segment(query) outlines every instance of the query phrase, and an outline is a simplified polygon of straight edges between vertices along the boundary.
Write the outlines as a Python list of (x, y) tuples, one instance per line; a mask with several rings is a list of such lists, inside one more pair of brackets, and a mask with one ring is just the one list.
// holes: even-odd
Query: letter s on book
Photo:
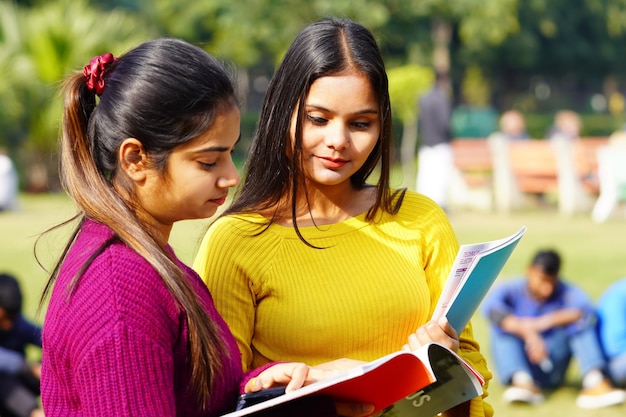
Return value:
[(423, 395), (424, 391), (425, 390), (421, 390), (417, 392), (406, 397), (407, 400), (412, 400), (412, 405), (417, 408), (417, 407), (421, 407), (426, 401), (430, 401), (431, 397), (428, 395)]

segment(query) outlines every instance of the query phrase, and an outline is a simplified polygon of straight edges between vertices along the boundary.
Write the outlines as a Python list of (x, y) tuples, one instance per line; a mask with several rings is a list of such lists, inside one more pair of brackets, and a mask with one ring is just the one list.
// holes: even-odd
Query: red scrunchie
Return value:
[(99, 56), (96, 56), (91, 59), (88, 65), (84, 67), (83, 74), (86, 79), (86, 85), (89, 90), (99, 96), (102, 94), (105, 84), (103, 76), (110, 65), (118, 59), (110, 53), (106, 53)]

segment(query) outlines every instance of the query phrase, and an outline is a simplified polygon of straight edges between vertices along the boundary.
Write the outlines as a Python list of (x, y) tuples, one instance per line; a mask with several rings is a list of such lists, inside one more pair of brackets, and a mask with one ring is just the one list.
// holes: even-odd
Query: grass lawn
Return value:
[[(501, 279), (522, 273), (534, 252), (539, 248), (551, 247), (560, 251), (564, 260), (562, 274), (585, 289), (595, 300), (609, 283), (626, 275), (626, 218), (614, 218), (603, 224), (594, 224), (587, 215), (563, 216), (552, 210), (527, 211), (508, 214), (456, 211), (450, 212), (450, 218), (461, 243), (470, 243), (501, 238), (515, 232), (524, 224), (528, 230), (505, 267)], [(14, 273), (23, 282), (26, 314), (34, 318), (39, 296), (47, 278), (46, 274), (37, 263), (33, 254), (33, 247), (38, 234), (50, 227), (70, 217), (74, 211), (72, 203), (63, 195), (21, 195), (21, 210), (14, 212), (0, 212), (0, 270)], [(574, 400), (578, 390), (578, 379), (574, 365), (570, 373), (568, 386), (548, 394), (546, 403), (538, 407), (512, 406), (500, 402), (502, 388), (496, 380), (491, 383), (489, 401), (494, 407), (497, 415), (516, 417), (533, 413), (536, 417), (544, 416), (565, 415), (569, 417), (587, 416), (610, 417), (623, 416), (626, 412), (626, 405), (600, 410), (582, 410), (575, 407)], [(208, 220), (181, 222), (175, 226), (170, 242), (182, 260), (190, 263)], [(64, 242), (66, 233), (56, 231), (41, 240), (37, 253), (44, 266), (50, 267)], [(482, 317), (475, 317), (474, 322), (476, 338), (481, 343), (483, 352), (489, 361), (487, 326)], [(39, 315), (35, 319), (41, 323), (43, 317)]]

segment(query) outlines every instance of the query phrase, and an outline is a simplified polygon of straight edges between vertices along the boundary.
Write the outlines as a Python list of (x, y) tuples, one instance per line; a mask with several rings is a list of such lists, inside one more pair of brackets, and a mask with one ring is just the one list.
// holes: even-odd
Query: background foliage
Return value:
[[(235, 68), (244, 111), (243, 133), (253, 132), (257, 113), (268, 81), (287, 46), (303, 26), (322, 17), (331, 15), (351, 17), (372, 29), (382, 49), (393, 86), (408, 86), (392, 96), (400, 160), (406, 164), (411, 163), (417, 138), (414, 124), (416, 99), (431, 80), (429, 72), (435, 68), (450, 71), (455, 94), (454, 101), (464, 122), (454, 125), (457, 136), (483, 135), (494, 129), (498, 114), (509, 108), (517, 108), (528, 114), (531, 135), (540, 139), (548, 128), (556, 111), (565, 107), (583, 113), (583, 135), (604, 136), (623, 125), (626, 58), (622, 52), (626, 49), (626, 0), (384, 0), (35, 0), (0, 0), (0, 148), (6, 148), (18, 164), (24, 189), (36, 191), (58, 189), (55, 152), (60, 114), (60, 101), (56, 93), (61, 80), (72, 71), (82, 68), (91, 56), (110, 51), (118, 55), (141, 41), (158, 36), (180, 37), (203, 47)], [(245, 155), (248, 137), (243, 137), (239, 158)], [(421, 69), (416, 83), (416, 72), (407, 68)]]

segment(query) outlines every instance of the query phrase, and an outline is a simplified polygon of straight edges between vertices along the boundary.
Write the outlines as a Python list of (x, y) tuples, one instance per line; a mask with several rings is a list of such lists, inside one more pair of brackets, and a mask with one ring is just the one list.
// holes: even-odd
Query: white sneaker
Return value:
[(621, 404), (626, 402), (626, 391), (619, 389), (613, 387), (608, 380), (604, 379), (594, 387), (582, 390), (576, 400), (577, 407), (589, 409), (601, 408)]
[(525, 403), (534, 405), (538, 405), (544, 401), (544, 397), (540, 390), (534, 385), (528, 386), (520, 386), (512, 385), (505, 390), (503, 394), (503, 399), (510, 403), (518, 402), (516, 403)]

